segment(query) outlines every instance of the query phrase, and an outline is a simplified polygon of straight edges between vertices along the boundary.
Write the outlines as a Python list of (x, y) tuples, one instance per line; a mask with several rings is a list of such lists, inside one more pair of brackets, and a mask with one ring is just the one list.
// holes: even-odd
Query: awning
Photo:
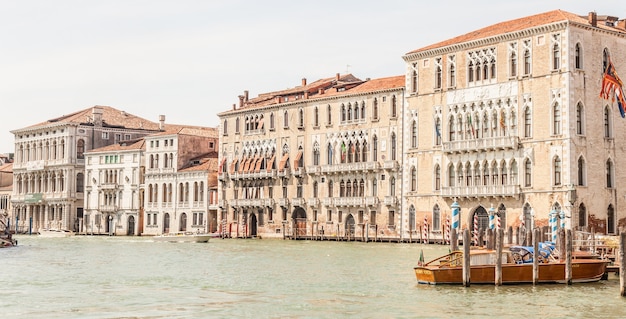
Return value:
[(247, 167), (245, 168), (245, 172), (251, 172), (253, 171), (257, 160), (258, 160), (259, 156), (258, 155), (253, 158), (251, 158), (247, 164)]
[(261, 165), (263, 161), (264, 156), (259, 156), (255, 164), (254, 171), (256, 173), (260, 172)]
[(296, 156), (293, 163), (293, 167), (295, 168), (300, 167), (299, 162), (302, 157), (303, 153), (303, 151), (299, 151)]
[(289, 154), (287, 153), (285, 153), (281, 159), (280, 163), (279, 161), (279, 165), (278, 169), (279, 171), (283, 171), (288, 164)]
[(274, 153), (269, 161), (269, 162), (266, 163), (266, 168), (268, 172), (272, 170), (274, 165), (275, 161), (276, 154)]
[(236, 165), (238, 161), (238, 159), (235, 159), (231, 162), (229, 172), (230, 170), (230, 174), (234, 174), (235, 172)]
[(225, 159), (224, 157), (220, 163), (218, 170), (218, 173), (222, 173), (223, 171), (224, 166), (227, 159), (226, 156)]
[(242, 173), (244, 172), (244, 168), (246, 164), (246, 162), (249, 160), (246, 158), (242, 158), (241, 160), (241, 164), (239, 166), (238, 173)]

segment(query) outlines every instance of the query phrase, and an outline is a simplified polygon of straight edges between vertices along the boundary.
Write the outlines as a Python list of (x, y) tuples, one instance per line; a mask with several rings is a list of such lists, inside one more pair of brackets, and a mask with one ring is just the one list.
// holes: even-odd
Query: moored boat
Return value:
[(154, 241), (169, 242), (194, 242), (198, 243), (207, 242), (215, 235), (207, 233), (181, 232), (177, 232), (175, 233), (170, 233), (154, 236)]
[[(434, 259), (422, 265), (414, 267), (417, 282), (421, 284), (463, 284), (463, 251), (454, 251)], [(515, 246), (502, 251), (502, 263), (501, 272), (502, 284), (533, 284), (533, 276), (532, 247)], [(469, 283), (474, 284), (495, 284), (496, 260), (497, 255), (495, 250), (470, 250), (470, 262)], [(609, 261), (605, 259), (580, 259), (576, 258), (571, 261), (571, 282), (576, 283), (600, 281), (605, 273)], [(552, 259), (545, 255), (539, 261), (537, 282), (542, 284), (547, 283), (565, 283), (566, 266), (565, 262)]]
[(44, 237), (70, 237), (76, 235), (73, 231), (61, 229), (43, 229), (39, 230), (39, 236)]

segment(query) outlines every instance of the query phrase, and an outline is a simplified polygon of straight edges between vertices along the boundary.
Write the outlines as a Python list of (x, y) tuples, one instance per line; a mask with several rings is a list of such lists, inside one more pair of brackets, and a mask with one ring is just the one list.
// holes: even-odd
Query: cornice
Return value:
[(408, 54), (403, 56), (404, 62), (409, 62), (429, 57), (440, 56), (446, 54), (464, 51), (478, 47), (482, 47), (528, 37), (540, 34), (548, 33), (560, 30), (565, 30), (570, 25), (570, 21), (562, 21), (549, 24), (513, 32), (501, 34), (495, 36), (459, 43), (424, 51)]

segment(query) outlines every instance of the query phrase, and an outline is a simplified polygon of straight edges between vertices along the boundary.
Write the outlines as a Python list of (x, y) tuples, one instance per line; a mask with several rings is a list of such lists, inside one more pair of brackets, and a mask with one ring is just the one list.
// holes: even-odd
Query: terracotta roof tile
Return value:
[[(415, 53), (444, 47), (455, 44), (463, 43), (518, 31), (562, 21), (568, 21), (591, 26), (588, 20), (587, 16), (581, 16), (562, 10), (554, 10), (538, 14), (494, 24), (490, 26), (480, 29), (437, 43), (406, 53), (409, 54)], [(624, 32), (624, 30), (619, 30), (614, 27), (603, 24), (598, 21), (597, 27), (603, 29)]]
[(84, 124), (91, 125), (93, 117), (93, 113), (92, 112), (94, 108), (100, 108), (102, 111), (103, 127), (116, 127), (132, 129), (159, 130), (159, 123), (153, 122), (118, 109), (108, 106), (95, 106), (56, 118), (50, 119), (44, 122), (38, 123), (25, 128), (31, 128), (49, 125), (56, 123), (65, 123)]
[(138, 140), (126, 141), (121, 141), (117, 143), (110, 145), (94, 149), (84, 152), (86, 153), (99, 152), (122, 151), (145, 150), (145, 140), (142, 138)]

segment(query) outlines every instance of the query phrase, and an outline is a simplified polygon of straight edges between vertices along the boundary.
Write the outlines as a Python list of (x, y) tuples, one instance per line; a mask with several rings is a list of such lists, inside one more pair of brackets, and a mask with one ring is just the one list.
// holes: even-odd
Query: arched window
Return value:
[(331, 106), (329, 105), (327, 105), (327, 124), (330, 125), (332, 124), (332, 115)]
[(77, 141), (77, 145), (76, 154), (78, 159), (84, 159), (85, 143), (83, 139), (78, 139)]
[(607, 48), (606, 47), (603, 51), (603, 64), (602, 73), (605, 73), (609, 63), (610, 57), (610, 55)]
[(331, 144), (329, 143), (327, 147), (327, 163), (328, 165), (332, 165), (333, 163), (333, 148)]
[(442, 141), (441, 136), (441, 120), (438, 118), (436, 118), (434, 128), (435, 126), (435, 145), (441, 145)]
[(577, 105), (576, 110), (576, 132), (579, 136), (584, 134), (584, 109), (583, 104), (579, 102)]
[[(561, 57), (560, 44), (558, 43), (554, 43), (552, 48), (553, 62), (553, 70), (557, 70), (560, 69), (560, 63)], [(557, 35), (555, 35), (555, 40), (558, 41), (559, 36)]]
[(319, 111), (318, 107), (315, 107), (314, 110), (314, 126), (317, 127), (319, 126)]
[(433, 208), (432, 215), (432, 230), (441, 230), (441, 216), (440, 209), (439, 205), (435, 204)]
[(284, 128), (288, 128), (289, 126), (289, 121), (288, 112), (286, 109), (283, 113), (283, 124)]
[(346, 121), (346, 108), (344, 104), (342, 104), (341, 107), (341, 121), (342, 123)]
[(552, 110), (553, 110), (553, 115), (552, 113), (553, 119), (553, 135), (560, 135), (561, 133), (561, 110), (560, 105), (557, 101), (557, 103), (554, 103)]
[(411, 92), (416, 93), (417, 91), (417, 71), (413, 70), (412, 72), (411, 79)]
[(613, 186), (613, 165), (610, 159), (606, 161), (606, 166), (605, 164), (606, 170), (606, 187), (608, 188), (612, 188)]
[(378, 102), (377, 98), (374, 98), (373, 102), (373, 106), (372, 117), (375, 121), (376, 120), (378, 119)]
[(334, 195), (333, 182), (331, 179), (328, 183), (328, 197), (333, 197)]
[(442, 85), (442, 76), (441, 59), (436, 59), (440, 62), (435, 64), (437, 64), (435, 70), (435, 89), (441, 89)]
[(275, 128), (275, 122), (274, 113), (272, 113), (274, 112), (270, 113), (270, 130), (274, 130)]
[(530, 75), (531, 71), (531, 59), (530, 50), (528, 49), (527, 48), (524, 52), (524, 75)]
[(448, 186), (450, 187), (454, 187), (455, 185), (455, 177), (456, 179), (455, 173), (455, 169), (454, 165), (450, 165), (448, 168)]
[[(498, 224), (502, 225), (499, 227), (504, 227), (505, 230), (506, 228), (507, 223), (506, 218), (506, 208), (504, 204), (500, 204), (496, 213), (496, 218), (497, 224)], [(499, 218), (499, 223), (498, 221)]]
[(510, 76), (512, 77), (516, 77), (517, 75), (517, 54), (515, 51), (511, 51), (509, 58), (510, 72)]
[(578, 185), (580, 186), (584, 186), (585, 184), (585, 178), (584, 180), (585, 174), (585, 162), (583, 157), (581, 155), (578, 160), (577, 174), (578, 180)]
[(532, 117), (530, 107), (526, 107), (524, 110), (524, 137), (528, 138), (533, 136), (532, 135)]
[(374, 135), (372, 141), (372, 161), (377, 161), (378, 148), (378, 144), (377, 142), (378, 140), (376, 135)]
[(417, 122), (414, 120), (412, 124), (411, 141), (411, 146), (412, 148), (416, 148), (417, 146)]
[(435, 184), (434, 183), (435, 190), (440, 190), (441, 188), (441, 175), (440, 166), (436, 164), (435, 169), (434, 175), (435, 181), (434, 180)]
[(604, 137), (606, 138), (610, 138), (612, 134), (611, 120), (608, 106), (605, 106), (604, 111), (603, 121), (604, 125)]
[(614, 208), (612, 204), (611, 203), (608, 207), (607, 212), (607, 233), (610, 234), (614, 234), (615, 232), (615, 213)]
[(411, 191), (416, 191), (417, 183), (417, 171), (414, 165), (411, 169)]
[(524, 174), (525, 172), (524, 179), (524, 186), (527, 187), (531, 187), (532, 185), (532, 164), (530, 160), (529, 159), (525, 159), (524, 164)]
[(449, 141), (455, 141), (456, 137), (455, 136), (455, 126), (454, 117), (451, 117), (449, 123)]
[(223, 134), (224, 136), (228, 135), (228, 121), (225, 119), (223, 123)]
[(392, 96), (391, 107), (391, 117), (397, 117), (397, 99), (395, 95)]
[(378, 195), (377, 192), (377, 180), (375, 177), (372, 181), (372, 196), (375, 197)]
[(392, 132), (391, 137), (391, 160), (396, 160), (397, 143), (396, 136), (395, 132)]
[(390, 188), (389, 190), (390, 196), (395, 196), (396, 184), (396, 182), (395, 177), (391, 177), (390, 180)]
[(240, 133), (240, 119), (238, 116), (235, 121), (235, 132), (236, 134)]
[(580, 43), (576, 43), (575, 50), (575, 68), (578, 69), (582, 69), (583, 67), (583, 63), (582, 48)]
[(415, 231), (416, 229), (416, 221), (415, 208), (412, 204), (409, 208), (409, 230), (411, 231)]
[(468, 82), (470, 82), (470, 83), (474, 81), (474, 68), (473, 61), (470, 61), (468, 67)]
[(561, 172), (562, 170), (561, 161), (560, 157), (556, 156), (554, 159), (553, 164), (553, 185), (557, 186), (561, 185)]
[(587, 218), (586, 205), (585, 207), (584, 203), (581, 203), (578, 208), (578, 226), (581, 227), (585, 227), (587, 224)]

